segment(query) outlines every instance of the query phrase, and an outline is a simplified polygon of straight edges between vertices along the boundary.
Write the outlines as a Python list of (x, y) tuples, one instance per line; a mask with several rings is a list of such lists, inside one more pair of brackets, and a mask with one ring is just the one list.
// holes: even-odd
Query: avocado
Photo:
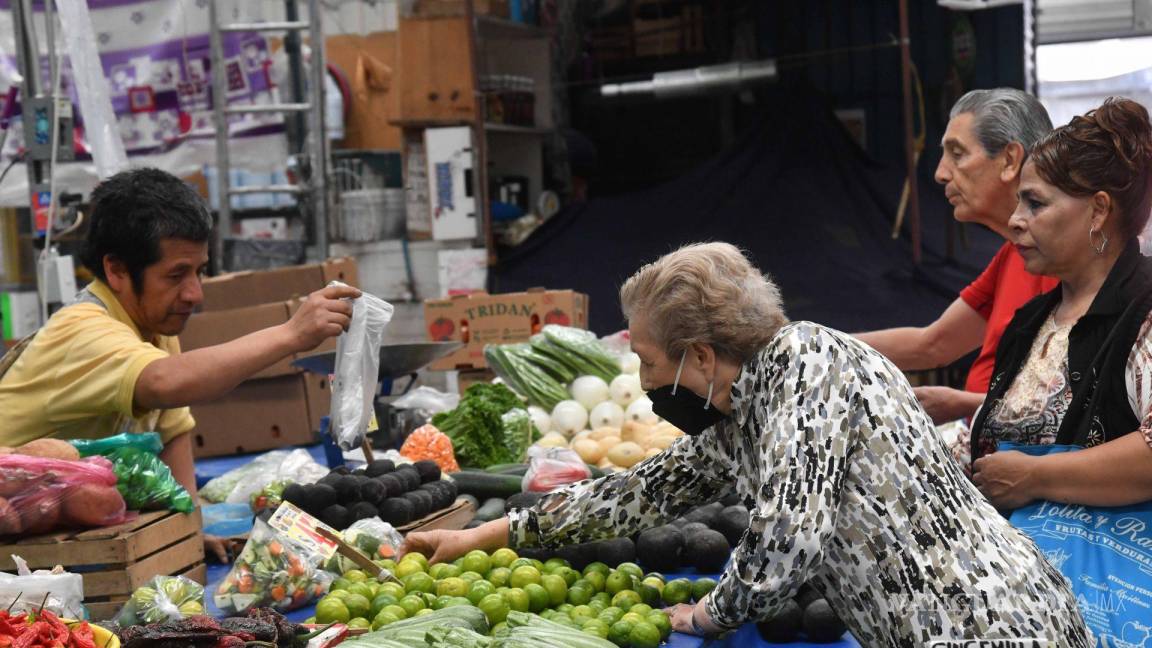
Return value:
[(824, 598), (823, 594), (815, 587), (810, 582), (802, 584), (793, 598), (798, 604), (802, 610), (806, 609), (813, 601)]
[(554, 552), (540, 547), (529, 547), (519, 549), (518, 552), (519, 557), (524, 558), (539, 560), (543, 562), (549, 559), (553, 556)]
[(639, 534), (635, 549), (637, 556), (644, 567), (651, 571), (664, 572), (675, 571), (680, 567), (681, 554), (684, 544), (684, 537), (679, 529), (669, 525), (649, 529)]
[(307, 489), (303, 486), (299, 484), (293, 483), (285, 487), (282, 493), (282, 500), (287, 501), (306, 511), (309, 509), (309, 498)]
[(324, 509), (319, 517), (323, 523), (337, 530), (344, 530), (350, 523), (349, 512), (345, 507), (339, 504), (332, 504)]
[(743, 506), (737, 505), (724, 508), (715, 519), (712, 528), (722, 533), (728, 541), (729, 545), (734, 547), (739, 544), (740, 540), (750, 524), (749, 511)]
[(505, 501), (505, 513), (510, 512), (514, 509), (529, 508), (535, 506), (544, 495), (544, 493), (534, 492), (529, 491), (515, 494), (509, 497)]
[(342, 465), (336, 467), (332, 469), (332, 472), (342, 476), (350, 474), (351, 470), (347, 468), (347, 466)]
[(375, 506), (388, 497), (387, 488), (377, 480), (369, 478), (360, 485), (360, 490), (363, 501)]
[(705, 506), (699, 507), (683, 516), (690, 522), (699, 522), (703, 523), (710, 528), (712, 528), (715, 520), (719, 514), (723, 507), (718, 503), (714, 503)]
[(413, 505), (415, 519), (423, 518), (433, 511), (433, 504), (432, 495), (426, 491), (414, 490), (404, 494), (402, 498), (410, 501)]
[(337, 493), (334, 487), (329, 484), (318, 483), (305, 488), (308, 492), (307, 496), (313, 508), (319, 512), (332, 505), (337, 503)]
[(442, 486), (443, 482), (438, 481), (422, 485), (419, 490), (429, 493), (432, 496), (433, 510), (439, 510), (450, 506), (452, 502), (448, 490)]
[(702, 574), (711, 574), (721, 572), (731, 555), (731, 550), (725, 538), (720, 532), (711, 530), (700, 530), (686, 538), (685, 554), (691, 558), (693, 566)]
[(441, 484), (444, 489), (449, 493), (449, 505), (456, 501), (459, 494), (458, 486), (454, 481), (448, 480), (443, 480), (434, 483)]
[(441, 479), (441, 470), (438, 464), (430, 460), (422, 460), (414, 463), (413, 466), (417, 471), (420, 476), (422, 484)]
[(482, 525), (484, 521), (478, 519), (474, 519), (468, 523), (462, 528), (465, 530), (473, 529)]
[(600, 543), (592, 542), (565, 546), (560, 548), (555, 551), (556, 556), (568, 561), (573, 569), (581, 571), (588, 565), (597, 560), (598, 552)]
[(675, 526), (682, 529), (685, 525), (689, 524), (689, 520), (684, 517), (680, 517), (673, 520), (669, 525)]
[(372, 462), (365, 469), (365, 474), (370, 477), (376, 478), (394, 471), (395, 467), (394, 463), (390, 460), (384, 459), (380, 459)]
[(611, 566), (616, 566), (625, 562), (633, 562), (636, 557), (636, 550), (635, 545), (631, 539), (627, 538), (614, 538), (616, 539), (604, 540), (597, 543), (597, 548), (596, 560), (603, 562)]
[(376, 481), (384, 486), (386, 490), (386, 497), (396, 497), (402, 495), (405, 491), (403, 478), (391, 473), (376, 478)]
[(334, 471), (332, 471), (317, 481), (316, 483), (330, 486), (334, 486), (335, 482), (339, 480), (342, 475)]
[(415, 518), (413, 503), (400, 497), (393, 497), (382, 502), (379, 508), (379, 514), (382, 520), (396, 527), (407, 524)]
[(357, 477), (366, 476), (366, 470), (363, 468), (358, 468), (351, 471), (352, 475)]
[(811, 642), (823, 643), (835, 641), (841, 638), (847, 630), (846, 626), (824, 598), (813, 601), (803, 612), (802, 628)]
[(334, 485), (337, 495), (337, 501), (342, 504), (348, 506), (362, 499), (360, 491), (360, 484), (358, 479), (352, 475), (344, 475)]
[(679, 528), (684, 538), (703, 530), (709, 530), (709, 527), (705, 524), (701, 522), (690, 522)]
[(727, 507), (740, 504), (741, 502), (739, 495), (734, 492), (732, 492), (722, 498), (719, 502), (725, 507)]
[(795, 641), (801, 628), (804, 614), (800, 606), (793, 600), (789, 600), (784, 605), (773, 617), (766, 621), (757, 623), (757, 629), (760, 635), (765, 641), (773, 643), (789, 643)]
[(412, 466), (402, 466), (393, 473), (402, 479), (404, 487), (404, 492), (408, 492), (416, 489), (420, 486), (421, 482), (419, 474)]
[(377, 517), (378, 513), (377, 507), (366, 501), (361, 501), (351, 506), (348, 510), (348, 515), (352, 522), (370, 518)]

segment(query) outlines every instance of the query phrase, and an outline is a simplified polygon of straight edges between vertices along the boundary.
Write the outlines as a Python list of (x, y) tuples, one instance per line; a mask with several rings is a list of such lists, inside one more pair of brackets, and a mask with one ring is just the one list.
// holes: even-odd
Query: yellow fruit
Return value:
[(650, 438), (648, 448), (656, 448), (662, 450), (668, 449), (675, 441), (677, 437), (670, 435), (658, 435)]
[(608, 450), (607, 455), (608, 459), (614, 464), (623, 468), (628, 468), (641, 461), (644, 457), (644, 451), (641, 446), (634, 442), (621, 442)]
[(599, 441), (608, 437), (620, 437), (620, 430), (613, 427), (601, 427), (590, 432), (589, 436), (592, 440)]
[(596, 441), (587, 438), (574, 441), (571, 448), (576, 451), (584, 462), (590, 464), (595, 464), (600, 461), (604, 455), (604, 451)]
[(637, 421), (630, 420), (625, 422), (620, 431), (620, 438), (624, 441), (631, 441), (639, 444), (652, 433), (653, 427)]
[(598, 442), (600, 447), (603, 452), (608, 453), (622, 441), (618, 436), (609, 436), (601, 438)]

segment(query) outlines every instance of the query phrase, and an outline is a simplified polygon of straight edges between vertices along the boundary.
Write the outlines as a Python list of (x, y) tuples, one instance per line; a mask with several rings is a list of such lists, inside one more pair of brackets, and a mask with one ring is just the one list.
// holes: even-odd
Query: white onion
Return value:
[(529, 406), (527, 410), (535, 427), (541, 435), (546, 434), (552, 430), (551, 425), (551, 419), (548, 412), (537, 406)]
[(622, 407), (627, 407), (638, 398), (644, 394), (639, 377), (633, 374), (623, 374), (613, 379), (609, 389), (611, 400), (618, 405)]
[(639, 356), (635, 353), (629, 352), (622, 357), (620, 362), (622, 371), (625, 374), (638, 374), (640, 369), (641, 361)]
[(645, 396), (637, 399), (628, 407), (625, 413), (626, 419), (650, 425), (656, 424), (660, 419), (652, 412), (652, 402)]
[(588, 420), (588, 413), (584, 406), (574, 400), (566, 400), (557, 404), (551, 414), (552, 429), (569, 437), (586, 427)]
[(596, 376), (588, 376), (576, 377), (571, 386), (570, 391), (574, 399), (580, 403), (586, 410), (590, 410), (600, 403), (609, 399), (609, 386), (604, 380)]
[(608, 427), (618, 428), (623, 424), (624, 418), (624, 410), (620, 405), (612, 401), (605, 401), (596, 406), (590, 413), (589, 425), (593, 428)]

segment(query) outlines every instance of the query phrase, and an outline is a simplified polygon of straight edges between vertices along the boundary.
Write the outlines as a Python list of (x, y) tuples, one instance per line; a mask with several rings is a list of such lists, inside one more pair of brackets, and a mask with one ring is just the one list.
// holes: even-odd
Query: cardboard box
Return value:
[(206, 457), (248, 453), (294, 445), (306, 445), (316, 442), (316, 435), (311, 424), (304, 378), (298, 375), (245, 381), (225, 397), (213, 402), (192, 407), (192, 413), (197, 423), (193, 433), (193, 450), (196, 457)]
[(483, 355), (484, 345), (491, 343), (510, 343), (526, 341), (546, 324), (552, 323), (586, 329), (588, 321), (588, 297), (581, 293), (569, 290), (539, 290), (525, 292), (491, 295), (484, 293), (424, 301), (426, 335), (430, 341), (464, 341), (466, 346), (429, 366), (435, 370), (475, 369), (488, 367)]
[(457, 17), (466, 15), (466, 2), (471, 1), (474, 14), (484, 14), (504, 18), (509, 18), (510, 14), (509, 0), (415, 0), (412, 4), (411, 12), (406, 17), (436, 18), (441, 17)]
[(355, 258), (345, 257), (330, 259), (322, 263), (287, 267), (268, 270), (238, 272), (205, 279), (203, 283), (204, 301), (201, 309), (205, 312), (254, 306), (274, 302), (281, 302), (303, 297), (322, 288), (331, 281), (338, 280), (353, 286), (359, 285), (359, 281)]
[(470, 387), (475, 384), (491, 382), (497, 375), (489, 369), (477, 369), (473, 370), (467, 370), (459, 371), (457, 376), (456, 383), (458, 392), (462, 394)]

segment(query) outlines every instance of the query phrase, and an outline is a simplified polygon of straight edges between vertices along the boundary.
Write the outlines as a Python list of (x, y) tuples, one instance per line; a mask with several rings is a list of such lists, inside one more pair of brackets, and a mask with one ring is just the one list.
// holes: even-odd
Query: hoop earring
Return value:
[[(1108, 237), (1102, 231), (1098, 232), (1090, 229), (1089, 232), (1090, 245), (1095, 253), (1102, 256), (1109, 241)], [(1096, 245), (1094, 235), (1099, 233), (1101, 237), (1101, 242), (1099, 246)]]

